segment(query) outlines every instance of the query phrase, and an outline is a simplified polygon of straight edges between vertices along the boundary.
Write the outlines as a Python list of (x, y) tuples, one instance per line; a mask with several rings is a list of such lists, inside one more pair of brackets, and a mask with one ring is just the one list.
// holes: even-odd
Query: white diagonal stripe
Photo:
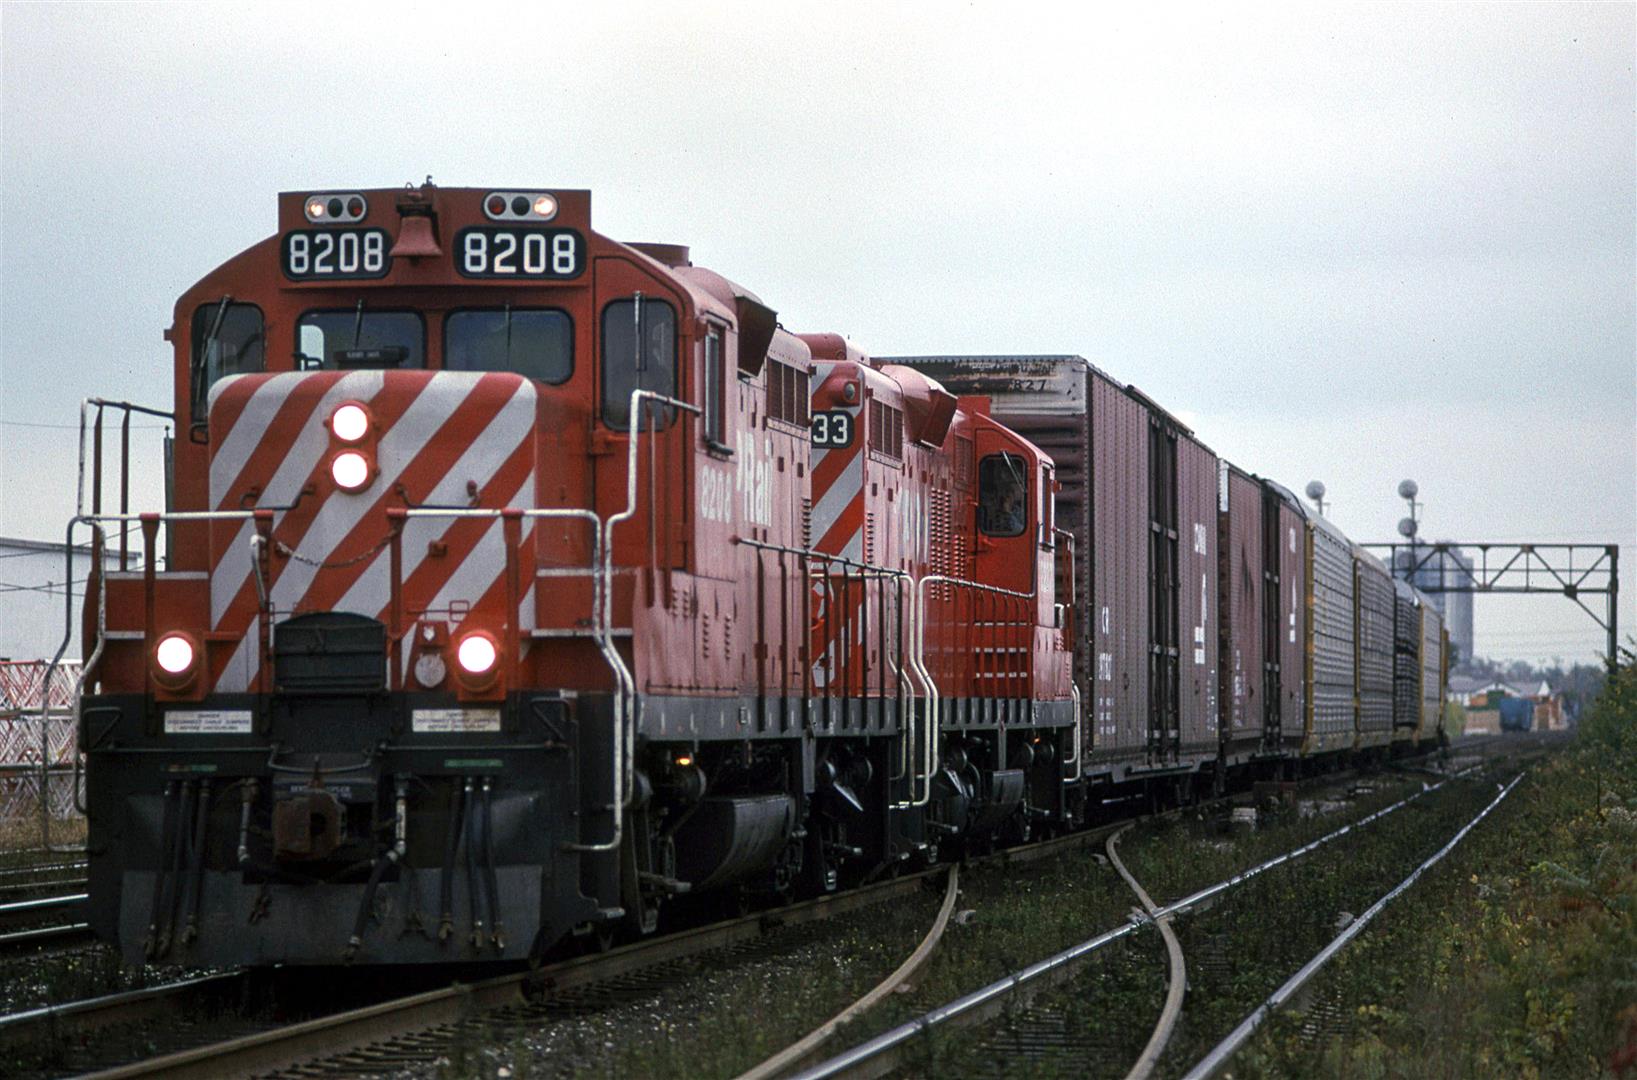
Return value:
[[(423, 502), (432, 506), (462, 505), (469, 500), (467, 481), (474, 481), (481, 490), (534, 429), (536, 394), (533, 385), (525, 381), (484, 431), (443, 476)], [(376, 618), (390, 600), (390, 560), (378, 555), (367, 572), (359, 577), (336, 605), (335, 610), (359, 612)], [(429, 545), (446, 531), (455, 519), (417, 518), (406, 522), (401, 544), (403, 553), (402, 579), (408, 580), (426, 557)], [(523, 482), (504, 505), (512, 507), (533, 507), (535, 499), (533, 461)]]
[[(377, 369), (350, 373), (337, 381), (321, 398), (302, 426), (258, 500), (263, 506), (285, 506), (292, 502), (329, 446), (329, 434), (321, 420), (328, 415), (329, 407), (348, 398), (373, 398), (382, 385), (383, 373)], [(254, 532), (253, 522), (245, 521), (213, 569), (211, 582), (212, 628), (219, 628), (234, 597), (239, 593), (251, 571), (250, 539)], [(211, 506), (218, 506), (227, 494), (226, 488), (217, 488), (213, 464), (212, 475)], [(260, 440), (265, 440), (265, 424), (252, 428), (241, 423), (235, 425), (233, 434), (245, 430)], [(274, 529), (283, 518), (284, 511), (277, 511), (274, 520)], [(283, 384), (285, 396), (295, 387), (295, 382)], [(239, 475), (236, 470), (225, 482), (229, 484)], [(301, 373), (287, 373), (299, 377), (312, 377)]]
[(863, 453), (859, 452), (843, 469), (813, 507), (811, 512), (812, 528), (812, 540), (815, 546), (820, 542), (854, 498), (861, 494), (863, 483)]
[[(376, 460), (379, 473), (370, 486), (357, 493), (333, 492), (323, 503), (296, 547), (303, 558), (323, 562), (375, 506), (379, 493), (389, 488), (475, 388), (482, 373), (452, 373), (431, 378), (410, 406), (378, 442)], [(271, 603), (276, 610), (293, 607), (308, 591), (319, 568), (291, 558), (273, 585)], [(381, 521), (383, 536), (388, 525), (383, 514)]]
[[(445, 610), (453, 600), (476, 602), (505, 571), (505, 554), (501, 521), (495, 520), (466, 555), (457, 569), (445, 582), (427, 606), (429, 610)], [(522, 550), (527, 551), (533, 541), (534, 529), (530, 527), (525, 529), (521, 540)], [(533, 613), (530, 607), (519, 627), (533, 630)], [(533, 488), (532, 473), (519, 493)]]
[(260, 625), (258, 615), (253, 617), (245, 633), (240, 639), (232, 656), (217, 681), (215, 689), (217, 693), (236, 693), (248, 691), (255, 674), (254, 658), (259, 650)]

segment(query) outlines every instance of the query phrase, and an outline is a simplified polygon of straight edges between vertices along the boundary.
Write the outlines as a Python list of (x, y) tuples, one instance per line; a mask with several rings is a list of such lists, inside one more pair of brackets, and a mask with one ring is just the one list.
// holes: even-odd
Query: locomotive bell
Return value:
[(403, 215), (400, 235), (388, 255), (393, 258), (404, 257), (408, 258), (439, 257), (443, 254), (437, 242), (432, 219), (429, 213), (407, 213)]

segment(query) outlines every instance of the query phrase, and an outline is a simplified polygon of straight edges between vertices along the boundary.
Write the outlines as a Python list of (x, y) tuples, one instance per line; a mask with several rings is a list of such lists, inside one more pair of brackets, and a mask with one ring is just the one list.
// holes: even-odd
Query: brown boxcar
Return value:
[(1149, 671), (1150, 624), (1149, 555), (1148, 551), (1150, 470), (1147, 411), (1117, 384), (1088, 367), (1086, 376), (1091, 416), (1087, 442), (1079, 453), (1089, 464), (1091, 531), (1085, 546), (1093, 555), (1091, 601), (1093, 624), (1088, 652), (1093, 668), (1092, 694), (1094, 735), (1087, 747), (1097, 770), (1120, 771), (1146, 761), (1150, 742), (1152, 698)]
[(1264, 747), (1271, 752), (1296, 752), (1305, 740), (1306, 719), (1310, 688), (1307, 664), (1310, 624), (1307, 580), (1309, 560), (1307, 514), (1294, 493), (1272, 481), (1264, 481), (1265, 541), (1270, 545), (1264, 564), (1270, 596), (1268, 641), (1264, 685)]
[[(1265, 657), (1276, 657), (1278, 618), (1270, 629), (1268, 606), (1277, 604), (1276, 576), (1267, 574), (1265, 567), (1279, 560), (1276, 546), (1270, 553), (1267, 537), (1268, 524), (1262, 484), (1254, 477), (1232, 465), (1224, 465), (1220, 491), (1218, 541), (1219, 699), (1223, 752), (1231, 759), (1257, 750), (1262, 744), (1266, 720)], [(1270, 636), (1274, 642), (1272, 651), (1267, 647)]]
[(1219, 461), (1215, 454), (1151, 404), (1155, 430), (1175, 440), (1176, 508), (1172, 517), (1177, 553), (1176, 613), (1178, 626), (1177, 661), (1179, 733), (1175, 758), (1184, 761), (1218, 755), (1220, 747), (1218, 694), (1217, 517)]

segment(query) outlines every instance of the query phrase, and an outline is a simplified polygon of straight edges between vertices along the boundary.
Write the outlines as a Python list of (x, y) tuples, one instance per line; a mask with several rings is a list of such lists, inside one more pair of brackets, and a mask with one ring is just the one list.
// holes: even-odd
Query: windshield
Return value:
[(306, 312), (298, 322), (298, 366), (304, 369), (371, 368), (424, 368), (424, 322), (418, 313), (397, 311), (372, 311), (361, 308)]
[(455, 371), (509, 371), (548, 383), (562, 383), (573, 373), (573, 327), (571, 318), (560, 309), (514, 308), (508, 309), (458, 311), (447, 316), (444, 327), (444, 369)]

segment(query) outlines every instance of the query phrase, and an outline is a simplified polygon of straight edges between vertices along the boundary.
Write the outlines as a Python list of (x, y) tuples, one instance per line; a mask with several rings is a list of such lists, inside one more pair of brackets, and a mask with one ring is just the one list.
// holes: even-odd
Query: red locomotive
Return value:
[(651, 934), (668, 906), (820, 892), (983, 846), (1077, 826), (1129, 785), (1221, 783), (1232, 770), (1328, 750), (1383, 747), (1433, 732), (1443, 672), (1435, 615), (1272, 483), (1233, 473), (1161, 408), (1075, 357), (871, 360), (835, 334), (789, 334), (758, 296), (689, 261), (685, 247), (617, 243), (592, 231), (587, 191), (434, 188), (282, 194), (277, 233), (214, 270), (178, 300), (173, 324), (176, 443), (167, 510), (139, 516), (145, 562), (92, 581), (84, 625), (89, 690), (82, 699), (93, 925), (131, 957), (204, 965), (508, 961), (543, 955), (569, 938)]
[[(172, 329), (177, 426), (172, 507), (142, 519), (147, 569), (108, 574), (93, 592), (86, 630), (97, 686), (84, 700), (95, 926), (130, 955), (203, 964), (518, 960), (574, 934), (651, 933), (668, 899), (731, 890), (773, 895), (835, 888), (965, 842), (1027, 835), (1033, 822), (1070, 823), (1077, 732), (1059, 571), (1071, 571), (1052, 521), (1052, 463), (1033, 445), (915, 371), (876, 367), (834, 335), (791, 336), (754, 294), (689, 262), (685, 248), (619, 244), (593, 232), (586, 191), (422, 189), (283, 194), (277, 234), (220, 266), (180, 297)], [(169, 558), (153, 557), (162, 524)]]

